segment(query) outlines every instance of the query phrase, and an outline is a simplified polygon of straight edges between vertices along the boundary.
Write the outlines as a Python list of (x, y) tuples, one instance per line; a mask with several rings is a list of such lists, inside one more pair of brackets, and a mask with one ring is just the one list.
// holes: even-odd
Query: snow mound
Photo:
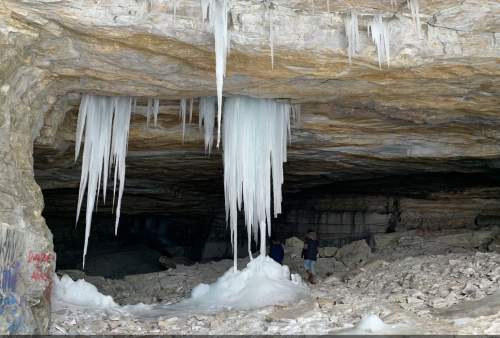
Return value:
[(117, 307), (118, 305), (114, 302), (112, 297), (101, 294), (95, 286), (82, 279), (75, 282), (67, 275), (65, 275), (60, 279), (55, 275), (54, 283), (54, 287), (52, 296), (57, 303), (57, 301), (75, 305), (86, 306), (111, 307)]
[(267, 256), (260, 256), (248, 263), (247, 268), (235, 273), (234, 269), (230, 269), (214, 283), (210, 285), (204, 284), (200, 284), (193, 289), (191, 297), (180, 302), (179, 305), (187, 305), (196, 303), (198, 308), (212, 309), (219, 308), (231, 308), (241, 310), (266, 306), (279, 303), (283, 301), (294, 302), (304, 297), (307, 293), (308, 289), (301, 284), (300, 279), (293, 275), (291, 280), (290, 272), (287, 266), (282, 266)]
[(362, 318), (359, 323), (356, 324), (354, 328), (338, 333), (341, 335), (378, 335), (385, 334), (389, 335), (398, 334), (414, 334), (416, 333), (415, 329), (406, 324), (402, 323), (392, 324), (386, 324), (376, 315), (370, 315)]

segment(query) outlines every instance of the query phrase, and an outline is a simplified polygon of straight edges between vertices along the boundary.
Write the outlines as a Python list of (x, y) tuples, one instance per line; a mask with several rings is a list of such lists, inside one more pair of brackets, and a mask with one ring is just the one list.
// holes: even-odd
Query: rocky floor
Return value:
[[(310, 297), (295, 304), (284, 303), (257, 309), (242, 311), (229, 310), (217, 313), (184, 314), (171, 318), (167, 316), (148, 318), (129, 306), (117, 309), (53, 308), (51, 334), (264, 334), (317, 334), (350, 332), (362, 319), (368, 315), (377, 315), (387, 324), (399, 324), (396, 331), (384, 332), (358, 325), (358, 329), (371, 330), (375, 333), (466, 334), (500, 334), (500, 294), (498, 281), (500, 277), (500, 255), (487, 249), (497, 242), (498, 228), (482, 232), (458, 233), (425, 233), (413, 232), (386, 234), (372, 238), (372, 249), (363, 241), (355, 242), (338, 250), (329, 248), (321, 253), (330, 252), (334, 257), (319, 258), (317, 265), (317, 285), (309, 285)], [(154, 304), (164, 304), (188, 296), (192, 288), (200, 282), (211, 283), (231, 267), (232, 261), (226, 260), (187, 267), (182, 266), (163, 272), (144, 275), (128, 276), (123, 280), (110, 281), (103, 278), (97, 285), (101, 292), (107, 290), (121, 305), (142, 302)], [(301, 240), (291, 239), (285, 244), (286, 262), (292, 273), (302, 273), (300, 255)], [(243, 268), (248, 260), (240, 259), (238, 268)]]

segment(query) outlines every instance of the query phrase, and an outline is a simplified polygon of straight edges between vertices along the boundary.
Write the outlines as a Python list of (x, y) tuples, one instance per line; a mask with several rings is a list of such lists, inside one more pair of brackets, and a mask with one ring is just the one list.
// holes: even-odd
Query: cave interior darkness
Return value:
[[(309, 149), (311, 133), (303, 127), (314, 116), (307, 113), (314, 108), (303, 104), (303, 126), (294, 125), (288, 162), (284, 164), (283, 211), (272, 223), (272, 231), (282, 242), (293, 236), (302, 238), (308, 229), (316, 230), (322, 247), (339, 247), (363, 238), (369, 243), (372, 234), (416, 229), (447, 232), (463, 229), (479, 229), (500, 224), (497, 200), (500, 184), (496, 160), (410, 158), (393, 160), (366, 156), (350, 156), (338, 151), (327, 151), (316, 148)], [(104, 205), (101, 197), (93, 216), (85, 272), (90, 275), (120, 278), (129, 275), (165, 270), (158, 258), (166, 256), (185, 264), (232, 258), (230, 235), (225, 219), (223, 181), (222, 150), (214, 147), (210, 155), (204, 154), (202, 133), (198, 128), (197, 101), (191, 124), (187, 128), (185, 144), (180, 143), (180, 123), (176, 120), (178, 100), (161, 100), (158, 127), (145, 128), (145, 101), (139, 100), (138, 114), (132, 117), (125, 185), (118, 236), (113, 235), (115, 215), (111, 211), (112, 197)], [(73, 100), (64, 100), (65, 115), (58, 132), (58, 148), (34, 145), (35, 179), (42, 189), (45, 205), (43, 216), (52, 232), (59, 270), (82, 269), (85, 218), (81, 216), (75, 228), (75, 218), (82, 156), (74, 163), (74, 136), (79, 103), (77, 94), (68, 94)], [(239, 257), (247, 257), (245, 224), (241, 212), (238, 222)], [(112, 181), (108, 186), (108, 196), (112, 196)], [(258, 250), (258, 245), (252, 240), (252, 251)], [(154, 139), (141, 139), (155, 133)], [(173, 129), (177, 138), (167, 134)], [(81, 215), (85, 214), (85, 199)]]

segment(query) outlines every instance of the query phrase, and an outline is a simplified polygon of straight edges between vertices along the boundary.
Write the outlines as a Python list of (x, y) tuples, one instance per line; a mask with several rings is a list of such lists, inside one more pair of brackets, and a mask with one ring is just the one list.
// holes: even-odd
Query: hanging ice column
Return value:
[(226, 59), (230, 52), (230, 40), (231, 40), (227, 17), (228, 17), (227, 0), (200, 0), (201, 2), (203, 20), (208, 19), (207, 31), (214, 33), (215, 41), (216, 67), (217, 99), (218, 97), (218, 130), (217, 147), (219, 147), (220, 139), (222, 104), (223, 77), (225, 77), (226, 67)]
[(407, 4), (411, 11), (411, 12), (413, 23), (415, 27), (417, 35), (420, 36), (421, 34), (421, 26), (419, 12), (419, 1), (417, 0), (407, 0)]
[(359, 47), (359, 33), (357, 15), (355, 8), (351, 8), (344, 18), (344, 22), (346, 35), (348, 39), (348, 51), (349, 61), (352, 65), (352, 57), (355, 51), (357, 51)]
[[(271, 225), (271, 183), (274, 200), (273, 205), (274, 217), (281, 212), (281, 188), (283, 181), (283, 162), (286, 162), (287, 148), (286, 150), (287, 134), (290, 130), (290, 118), (291, 108), (290, 104), (277, 102), (271, 99), (237, 98), (226, 98), (224, 110), (223, 133), (223, 152), (226, 219), (230, 224), (232, 241), (234, 253), (234, 268), (236, 272), (237, 244), (237, 212), (244, 206), (245, 221), (247, 228), (249, 252), (251, 258), (250, 246), (252, 231), (256, 241), (260, 230), (260, 245), (261, 255), (265, 255), (266, 243), (265, 239)], [(294, 108), (294, 116), (298, 116), (300, 109)]]
[(111, 166), (115, 165), (114, 181), (113, 204), (115, 199), (117, 178), (120, 182), (116, 212), (115, 233), (116, 234), (119, 222), (121, 203), (125, 178), (125, 161), (130, 123), (132, 99), (128, 97), (109, 97), (84, 94), (81, 102), (77, 125), (75, 152), (75, 162), (78, 158), (85, 126), (85, 139), (82, 163), (82, 172), (80, 185), (76, 220), (78, 221), (83, 197), (87, 187), (86, 228), (83, 261), (84, 267), (91, 225), (92, 214), (102, 179), (103, 202), (105, 202), (108, 175), (111, 171)]
[(388, 68), (390, 64), (389, 45), (389, 36), (387, 28), (383, 21), (382, 16), (380, 12), (379, 12), (374, 15), (372, 22), (368, 22), (368, 30), (371, 31), (372, 38), (377, 47), (379, 66), (381, 69), (381, 64), (383, 59), (386, 57)]

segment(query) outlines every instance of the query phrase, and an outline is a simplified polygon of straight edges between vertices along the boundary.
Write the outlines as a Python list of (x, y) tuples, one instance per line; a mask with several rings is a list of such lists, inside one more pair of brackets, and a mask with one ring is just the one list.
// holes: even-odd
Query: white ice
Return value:
[(114, 207), (117, 180), (120, 181), (117, 207), (116, 212), (116, 222), (115, 229), (117, 229), (120, 216), (121, 199), (123, 191), (125, 178), (125, 162), (131, 113), (132, 98), (128, 97), (112, 97), (83, 94), (77, 124), (75, 151), (75, 163), (79, 155), (84, 128), (85, 128), (85, 139), (82, 163), (82, 171), (79, 191), (76, 221), (78, 221), (85, 190), (87, 190), (86, 224), (83, 261), (84, 266), (91, 226), (92, 215), (102, 181), (103, 201), (106, 199), (107, 179), (113, 165), (115, 166), (113, 203)]
[(377, 335), (414, 334), (416, 333), (415, 329), (408, 325), (403, 323), (391, 324), (386, 324), (376, 315), (370, 315), (364, 317), (351, 329), (340, 332), (334, 334), (345, 335)]
[(351, 8), (348, 12), (344, 18), (344, 22), (346, 35), (348, 40), (348, 55), (350, 64), (352, 64), (352, 57), (359, 48), (359, 34), (357, 14), (355, 8)]
[(407, 4), (411, 11), (411, 12), (413, 23), (415, 27), (417, 35), (420, 36), (421, 34), (421, 27), (419, 11), (419, 1), (417, 0), (407, 0)]
[(185, 132), (186, 118), (186, 99), (181, 99), (180, 102), (180, 110), (179, 114), (181, 119), (182, 131), (182, 143), (184, 143)]
[(107, 307), (118, 307), (111, 296), (106, 296), (100, 293), (96, 287), (82, 279), (74, 282), (68, 275), (64, 275), (60, 280), (57, 275), (54, 278), (54, 285), (52, 293), (52, 300), (53, 306), (63, 307), (64, 304), (80, 306)]
[(220, 139), (222, 104), (223, 78), (225, 77), (227, 56), (229, 56), (230, 51), (231, 31), (228, 30), (228, 24), (227, 20), (228, 16), (228, 11), (227, 0), (201, 0), (202, 14), (203, 21), (208, 18), (208, 23), (207, 28), (209, 32), (214, 33), (215, 41), (216, 67), (216, 80), (217, 90), (218, 112), (218, 130), (217, 147), (219, 147)]
[(387, 27), (383, 20), (380, 11), (374, 15), (373, 21), (368, 22), (368, 28), (371, 32), (372, 38), (377, 47), (379, 66), (381, 69), (381, 64), (383, 59), (386, 57), (388, 68), (390, 64), (389, 43), (389, 36)]
[(273, 204), (274, 218), (281, 212), (281, 188), (283, 181), (283, 164), (286, 160), (287, 151), (286, 146), (287, 136), (290, 132), (290, 118), (291, 108), (290, 104), (278, 102), (271, 99), (261, 99), (237, 97), (230, 97), (225, 99), (224, 112), (223, 139), (224, 150), (223, 154), (226, 219), (230, 225), (233, 248), (233, 254), (235, 258), (234, 268), (236, 271), (237, 243), (236, 229), (237, 225), (237, 214), (244, 204), (245, 223), (247, 228), (250, 258), (251, 233), (257, 241), (260, 232), (261, 253), (265, 250), (265, 243), (266, 233), (270, 232), (271, 220), (271, 195), (274, 199)]
[(199, 124), (200, 132), (202, 129), (202, 125), (204, 125), (205, 133), (205, 152), (211, 153), (211, 149), (213, 144), (213, 135), (215, 115), (215, 105), (216, 97), (203, 97), (199, 99)]

